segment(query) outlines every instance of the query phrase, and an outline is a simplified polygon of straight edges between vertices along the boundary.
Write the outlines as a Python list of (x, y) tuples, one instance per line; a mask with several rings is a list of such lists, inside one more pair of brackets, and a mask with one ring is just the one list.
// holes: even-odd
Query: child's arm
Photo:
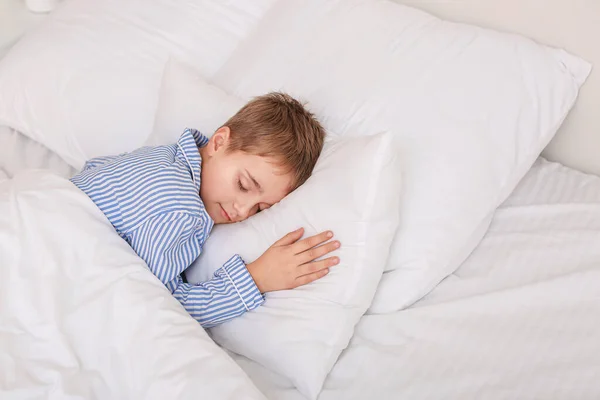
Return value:
[(184, 306), (188, 312), (206, 328), (214, 326), (239, 316), (260, 306), (264, 301), (262, 292), (290, 289), (307, 284), (325, 276), (330, 268), (338, 263), (338, 257), (331, 257), (315, 261), (333, 251), (337, 250), (340, 245), (338, 241), (327, 242), (333, 237), (332, 232), (326, 232), (301, 240), (304, 230), (300, 229), (286, 235), (275, 243), (259, 258), (247, 266), (238, 255), (234, 256), (220, 269), (216, 271), (212, 280), (194, 285), (183, 283), (179, 276), (168, 285), (174, 295)]
[(256, 308), (264, 302), (264, 297), (259, 291), (245, 264), (240, 257), (236, 255), (226, 262), (224, 266), (214, 273), (213, 279), (195, 284), (184, 283), (179, 275), (171, 284), (167, 285), (189, 314), (194, 318), (205, 328), (209, 328), (230, 320)]
[(237, 256), (232, 257), (224, 266), (215, 272), (213, 279), (194, 285), (182, 282), (180, 274), (194, 261), (201, 251), (199, 236), (205, 234), (202, 220), (186, 213), (172, 212), (159, 215), (146, 221), (134, 229), (127, 239), (135, 251), (146, 263), (151, 271), (164, 283), (192, 316), (206, 328), (229, 320), (259, 306), (264, 300), (241, 258)]

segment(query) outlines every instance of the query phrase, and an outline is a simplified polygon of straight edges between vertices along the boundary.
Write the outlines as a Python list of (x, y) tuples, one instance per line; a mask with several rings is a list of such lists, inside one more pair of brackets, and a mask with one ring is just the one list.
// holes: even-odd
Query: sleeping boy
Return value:
[(319, 121), (294, 98), (282, 93), (271, 93), (251, 100), (209, 138), (193, 129), (186, 129), (175, 144), (142, 148), (122, 155), (95, 158), (87, 162), (82, 171), (70, 180), (87, 194), (107, 217), (119, 235), (126, 241), (192, 316), (205, 328), (215, 326), (256, 308), (264, 302), (263, 293), (294, 288), (322, 278), (340, 259), (332, 257), (316, 260), (339, 248), (340, 242), (331, 240), (333, 234), (329, 231), (303, 239), (303, 228), (289, 233), (271, 246), (260, 258), (247, 264), (235, 254), (216, 272), (211, 280), (194, 284), (186, 282), (184, 272), (199, 255), (213, 225), (242, 221), (276, 203), (308, 179), (323, 147), (325, 133)]

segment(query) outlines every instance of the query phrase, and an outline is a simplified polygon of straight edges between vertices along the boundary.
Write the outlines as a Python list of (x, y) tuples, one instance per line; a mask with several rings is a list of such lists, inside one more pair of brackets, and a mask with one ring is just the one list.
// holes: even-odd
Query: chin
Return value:
[(213, 222), (215, 224), (221, 224), (223, 223), (222, 218), (219, 214), (215, 215), (215, 213), (210, 211), (208, 209), (206, 210), (210, 218)]

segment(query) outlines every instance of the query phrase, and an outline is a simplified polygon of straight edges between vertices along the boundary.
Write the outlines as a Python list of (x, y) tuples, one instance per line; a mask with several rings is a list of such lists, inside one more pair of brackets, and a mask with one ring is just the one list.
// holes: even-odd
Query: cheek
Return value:
[(218, 163), (213, 163), (203, 168), (201, 187), (201, 194), (204, 201), (209, 201), (221, 203), (231, 201), (232, 197), (235, 193), (237, 182), (231, 170), (231, 168), (226, 165), (221, 165)]
[(202, 198), (204, 202), (211, 201), (215, 196), (215, 189), (218, 189), (218, 185), (215, 183), (218, 181), (218, 177), (215, 177), (215, 173), (214, 169), (212, 165), (206, 165), (202, 171), (202, 176), (200, 192)]

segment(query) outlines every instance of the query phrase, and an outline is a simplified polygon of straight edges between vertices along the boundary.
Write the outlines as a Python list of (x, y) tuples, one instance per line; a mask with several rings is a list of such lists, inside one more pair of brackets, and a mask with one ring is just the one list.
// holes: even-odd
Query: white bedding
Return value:
[(51, 170), (60, 176), (67, 177), (72, 176), (75, 170), (54, 153), (41, 144), (30, 139), (13, 129), (4, 125), (0, 125), (0, 176), (11, 177), (21, 170), (35, 168)]
[(115, 232), (109, 222), (91, 200), (67, 180), (49, 172), (30, 170), (0, 181), (0, 399), (7, 399), (225, 399), (262, 399), (262, 395), (234, 362), (219, 348), (152, 274), (143, 262)]
[[(497, 212), (489, 232), (481, 244), (459, 270), (441, 283), (433, 292), (410, 309), (392, 314), (364, 316), (358, 325), (350, 346), (342, 355), (326, 382), (319, 400), (384, 399), (545, 399), (567, 399), (590, 400), (600, 398), (600, 275), (600, 177), (586, 175), (540, 159), (512, 195)], [(236, 357), (238, 362), (270, 399), (303, 399), (288, 383), (276, 374), (266, 371), (248, 360)]]
[[(596, 380), (600, 374), (600, 296), (600, 177), (588, 175), (540, 159), (511, 196), (496, 213), (489, 232), (470, 258), (428, 296), (408, 310), (388, 315), (371, 315), (363, 317), (349, 348), (343, 354), (327, 380), (320, 399), (465, 399), (599, 399), (600, 388)], [(19, 277), (23, 286), (8, 285), (6, 279), (0, 280), (0, 390), (12, 389), (9, 372), (19, 356), (28, 360), (36, 349), (38, 363), (25, 364), (32, 378), (21, 384), (22, 392), (0, 393), (1, 398), (30, 398), (54, 386), (78, 394), (96, 376), (106, 380), (96, 390), (112, 390), (111, 395), (131, 389), (125, 380), (111, 381), (106, 365), (92, 367), (93, 373), (83, 373), (93, 360), (93, 344), (97, 339), (103, 346), (114, 347), (111, 368), (124, 374), (137, 361), (150, 373), (158, 374), (166, 365), (188, 385), (197, 385), (199, 393), (207, 394), (204, 384), (224, 378), (244, 388), (240, 393), (247, 393), (245, 378), (225, 360), (200, 329), (179, 317), (185, 327), (200, 332), (192, 341), (200, 351), (190, 356), (189, 374), (178, 370), (177, 340), (165, 345), (175, 353), (167, 356), (153, 340), (134, 346), (126, 340), (140, 333), (152, 334), (114, 321), (105, 313), (93, 326), (111, 326), (109, 337), (71, 322), (82, 314), (62, 315), (63, 300), (52, 298), (63, 289), (68, 293), (73, 289), (57, 279), (52, 271), (39, 275), (26, 267), (23, 272), (12, 271), (10, 277)], [(1, 146), (0, 151), (12, 151), (31, 156), (21, 160), (0, 158), (9, 175), (26, 167), (48, 167), (67, 175), (72, 172), (56, 155), (12, 131), (5, 131), (12, 147)], [(28, 333), (42, 339), (37, 346), (27, 350), (33, 336), (24, 339), (7, 329), (7, 308), (16, 320), (23, 322), (22, 315), (35, 317), (30, 311), (45, 284), (46, 312), (71, 330), (52, 333), (51, 324), (39, 324)], [(260, 389), (271, 399), (298, 400), (303, 398), (284, 378), (234, 354), (235, 359)], [(95, 285), (84, 292), (73, 292), (72, 296), (98, 295), (93, 310), (101, 310), (104, 304), (127, 313), (119, 317), (119, 322), (129, 319), (142, 304), (131, 306), (129, 297), (114, 297), (117, 286), (105, 293), (97, 292)], [(37, 215), (49, 230), (57, 226), (60, 215), (52, 205), (44, 201), (44, 207), (34, 210), (21, 209), (24, 223), (33, 223)], [(135, 265), (128, 265), (125, 271), (111, 270), (98, 285), (107, 287), (126, 278)], [(98, 269), (83, 270), (70, 278), (76, 281), (99, 273)], [(32, 256), (39, 260), (53, 250), (40, 245)], [(90, 380), (71, 388), (70, 374), (76, 377), (89, 376)], [(169, 364), (148, 362), (159, 354), (172, 358)], [(60, 346), (51, 350), (46, 346), (49, 339), (57, 339)], [(16, 298), (26, 299), (27, 307), (7, 301)], [(32, 237), (19, 239), (38, 243), (45, 233)], [(5, 224), (10, 213), (2, 209), (0, 225)], [(161, 329), (159, 334), (172, 333), (171, 339), (185, 335)], [(128, 363), (116, 356), (120, 351), (127, 356)], [(42, 202), (44, 198), (35, 196), (27, 201)], [(24, 258), (19, 265), (36, 265)], [(59, 232), (65, 232), (70, 226), (64, 224)], [(4, 278), (6, 263), (0, 262)], [(203, 351), (211, 362), (202, 361)], [(54, 269), (58, 264), (55, 258), (50, 264)], [(82, 331), (84, 340), (75, 340)], [(196, 373), (202, 378), (187, 379)], [(58, 399), (66, 394), (58, 390)], [(155, 320), (157, 330), (162, 322)], [(4, 236), (0, 243), (9, 243)]]

